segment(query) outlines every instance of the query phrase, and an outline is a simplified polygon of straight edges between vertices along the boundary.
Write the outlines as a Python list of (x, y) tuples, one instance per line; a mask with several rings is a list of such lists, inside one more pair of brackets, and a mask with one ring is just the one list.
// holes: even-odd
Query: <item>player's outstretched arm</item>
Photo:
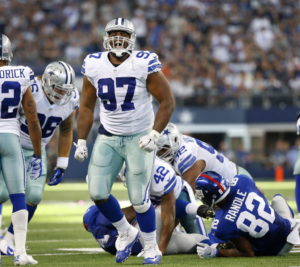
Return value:
[(233, 247), (226, 247), (226, 245), (225, 243), (223, 247), (221, 246), (219, 246), (219, 256), (224, 257), (254, 257), (255, 255), (250, 242), (247, 238), (243, 237), (238, 237), (240, 238), (233, 239), (232, 242), (234, 244), (235, 248)]
[(88, 156), (88, 152), (86, 144), (86, 140), (93, 123), (93, 113), (97, 97), (96, 96), (96, 90), (87, 78), (88, 77), (84, 76), (83, 81), (83, 87), (82, 92), (80, 98), (80, 105), (77, 125), (78, 133), (78, 137), (77, 144), (74, 143), (76, 147), (75, 153), (74, 155), (75, 159), (81, 162), (85, 160)]
[(191, 187), (192, 187), (193, 191), (195, 191), (195, 183), (196, 179), (204, 169), (205, 167), (205, 161), (201, 160), (199, 160), (195, 162), (192, 167), (187, 170), (187, 171), (183, 173), (182, 178), (188, 182)]
[(69, 158), (73, 137), (73, 124), (75, 116), (75, 111), (73, 111), (71, 115), (61, 123), (59, 127), (60, 131), (59, 130), (58, 151), (58, 155), (56, 167), (50, 178), (48, 185), (53, 186), (58, 184), (62, 181), (64, 174), (64, 173), (68, 166)]
[(37, 115), (36, 106), (34, 99), (31, 92), (31, 87), (29, 87), (23, 96), (22, 103), (24, 113), (28, 123), (28, 129), (29, 133), (33, 146), (34, 153), (36, 157), (41, 157), (41, 137), (42, 139), (41, 129), (38, 117)]
[(172, 235), (172, 233), (175, 228), (176, 223), (175, 222), (175, 200), (176, 202), (175, 196), (173, 190), (167, 194), (162, 197), (161, 206), (161, 224), (162, 224), (158, 245), (160, 250), (164, 255), (165, 253), (168, 245)]

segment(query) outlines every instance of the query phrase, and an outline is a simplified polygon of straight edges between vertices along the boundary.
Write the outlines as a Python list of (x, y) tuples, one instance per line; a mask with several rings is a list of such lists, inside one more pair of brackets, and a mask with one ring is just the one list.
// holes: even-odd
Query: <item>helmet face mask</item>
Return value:
[(168, 162), (172, 162), (174, 159), (180, 147), (181, 134), (179, 132), (175, 124), (171, 123), (169, 123), (165, 129), (164, 129), (159, 138), (157, 144), (158, 149), (157, 154), (159, 157)]
[(9, 39), (6, 35), (2, 34), (0, 36), (0, 60), (7, 61), (10, 63), (13, 57), (12, 48), (11, 43)]
[(105, 33), (103, 45), (106, 50), (113, 53), (118, 57), (122, 57), (125, 54), (131, 54), (131, 53), (135, 46), (135, 42), (136, 38), (135, 29), (133, 23), (126, 19), (122, 18), (117, 18), (112, 20), (106, 25), (105, 29), (106, 35)]
[(209, 172), (204, 172), (199, 175), (196, 179), (195, 190), (196, 188), (196, 197), (202, 201), (205, 204), (212, 207), (216, 204), (222, 201), (227, 196), (230, 191), (230, 187), (228, 181), (223, 178), (222, 176), (217, 173), (212, 171), (207, 171)]
[(68, 64), (62, 61), (56, 61), (58, 62), (53, 62), (48, 65), (45, 70), (42, 79), (42, 83), (43, 89), (50, 101), (56, 104), (61, 105), (68, 103), (72, 95), (72, 93), (75, 88), (75, 73), (72, 67)]

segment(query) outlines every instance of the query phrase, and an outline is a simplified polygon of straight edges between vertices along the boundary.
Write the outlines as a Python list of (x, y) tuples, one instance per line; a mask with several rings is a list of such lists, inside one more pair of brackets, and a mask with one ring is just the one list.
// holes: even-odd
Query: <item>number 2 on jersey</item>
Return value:
[[(98, 80), (98, 96), (102, 101), (105, 109), (111, 111), (115, 111), (117, 108), (117, 102), (115, 92), (114, 80), (111, 78), (104, 78)], [(132, 101), (134, 94), (136, 86), (136, 78), (132, 77), (117, 77), (116, 80), (116, 87), (121, 88), (122, 88), (127, 85), (127, 91), (124, 100), (123, 104), (121, 104), (121, 107), (122, 111), (127, 111), (136, 109), (135, 108), (134, 104)]]
[(2, 100), (0, 117), (4, 119), (16, 118), (17, 112), (21, 97), (21, 86), (19, 82), (11, 81), (4, 81), (1, 87), (1, 95), (9, 94), (8, 95), (8, 97), (4, 97), (4, 99)]

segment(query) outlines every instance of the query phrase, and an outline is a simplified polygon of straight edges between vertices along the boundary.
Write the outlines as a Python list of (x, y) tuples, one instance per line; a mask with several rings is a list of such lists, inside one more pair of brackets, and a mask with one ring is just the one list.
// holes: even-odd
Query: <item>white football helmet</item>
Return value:
[[(117, 57), (121, 57), (124, 53), (131, 54), (131, 53), (135, 46), (135, 42), (136, 38), (135, 28), (132, 22), (126, 19), (122, 18), (117, 18), (107, 23), (105, 30), (106, 33), (104, 37), (104, 41), (103, 44), (104, 48), (110, 52), (114, 53)], [(130, 38), (125, 37), (121, 36), (109, 36), (112, 31), (123, 31), (129, 34)]]
[(13, 56), (11, 43), (9, 39), (6, 35), (2, 34), (0, 34), (0, 60), (4, 60), (10, 62), (12, 60)]
[(75, 88), (75, 73), (73, 69), (69, 64), (62, 61), (57, 61), (51, 63), (46, 66), (44, 73), (42, 77), (42, 83), (43, 89), (48, 98), (55, 104), (62, 105), (66, 104), (70, 100), (72, 93)]
[(159, 137), (157, 144), (158, 150), (157, 155), (164, 160), (168, 162), (172, 162), (178, 151), (180, 147), (181, 141), (181, 135), (177, 128), (175, 124), (171, 123), (168, 123), (167, 127), (164, 129)]

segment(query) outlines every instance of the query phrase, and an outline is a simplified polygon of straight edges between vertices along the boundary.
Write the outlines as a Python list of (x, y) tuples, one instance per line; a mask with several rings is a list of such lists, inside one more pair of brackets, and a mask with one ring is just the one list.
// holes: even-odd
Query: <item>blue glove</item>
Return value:
[(66, 170), (63, 169), (58, 167), (58, 168), (55, 169), (53, 174), (52, 174), (48, 183), (49, 186), (54, 186), (60, 183), (61, 182), (64, 175), (64, 171)]
[(30, 173), (30, 178), (31, 180), (35, 180), (41, 176), (42, 172), (42, 161), (40, 157), (35, 155), (33, 155), (29, 163), (29, 165), (27, 169), (27, 173)]

